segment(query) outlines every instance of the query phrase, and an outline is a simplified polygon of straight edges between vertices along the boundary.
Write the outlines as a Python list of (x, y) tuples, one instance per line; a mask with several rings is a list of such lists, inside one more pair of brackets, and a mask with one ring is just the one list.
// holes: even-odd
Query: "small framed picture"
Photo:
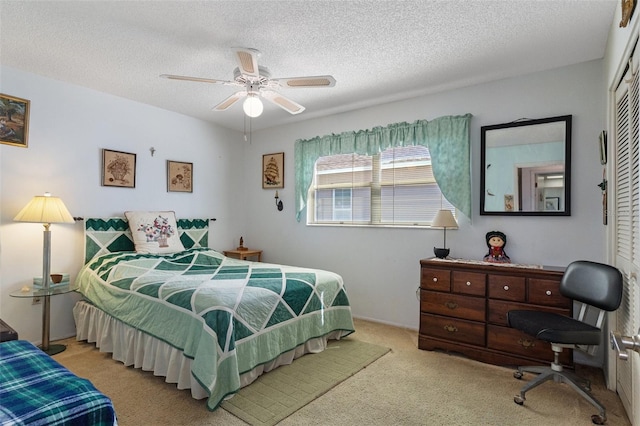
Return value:
[(607, 134), (604, 130), (600, 133), (599, 138), (600, 162), (604, 166), (607, 162)]
[(104, 149), (103, 148), (102, 153), (103, 164), (102, 167), (102, 186), (108, 186), (131, 188), (135, 188), (136, 166), (136, 154)]
[(29, 116), (30, 101), (25, 99), (18, 98), (0, 93), (0, 143), (26, 148), (28, 145)]
[(559, 197), (546, 197), (545, 200), (545, 211), (558, 211), (559, 209)]
[(505, 194), (504, 197), (504, 203), (505, 211), (514, 211), (514, 195), (512, 194)]
[(193, 192), (193, 163), (167, 160), (167, 192), (187, 192), (189, 193)]
[(263, 189), (271, 189), (284, 188), (284, 152), (276, 153), (263, 155), (262, 170), (262, 178), (263, 182), (262, 185)]

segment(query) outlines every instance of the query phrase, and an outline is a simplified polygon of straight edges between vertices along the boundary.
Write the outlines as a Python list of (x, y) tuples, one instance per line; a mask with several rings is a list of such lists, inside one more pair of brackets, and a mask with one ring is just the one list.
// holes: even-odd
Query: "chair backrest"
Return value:
[(606, 311), (613, 311), (617, 309), (621, 303), (623, 290), (623, 281), (621, 272), (616, 268), (610, 265), (583, 260), (573, 262), (567, 267), (561, 281), (560, 290), (561, 294), (572, 299), (579, 301)]

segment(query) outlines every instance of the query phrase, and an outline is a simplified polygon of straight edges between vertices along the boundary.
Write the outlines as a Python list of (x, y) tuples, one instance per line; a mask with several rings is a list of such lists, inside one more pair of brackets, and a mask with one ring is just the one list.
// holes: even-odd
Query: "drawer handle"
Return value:
[(432, 281), (433, 279), (433, 282), (437, 282), (438, 280), (438, 278), (437, 277), (433, 277)]
[(506, 291), (510, 290), (509, 289), (509, 286), (507, 285), (506, 285), (502, 288)]
[(467, 286), (471, 286), (471, 282), (467, 281), (466, 284)]
[(548, 296), (551, 296), (552, 294), (553, 293), (549, 290), (548, 290), (544, 293)]
[(458, 331), (457, 327), (456, 327), (452, 325), (446, 325), (443, 327), (445, 331), (452, 333), (454, 333)]
[(527, 339), (519, 339), (518, 342), (523, 348), (528, 349), (535, 347), (535, 342), (531, 340)]
[(450, 302), (446, 302), (445, 305), (446, 307), (452, 310), (456, 309), (458, 306), (458, 304), (454, 302), (448, 301)]

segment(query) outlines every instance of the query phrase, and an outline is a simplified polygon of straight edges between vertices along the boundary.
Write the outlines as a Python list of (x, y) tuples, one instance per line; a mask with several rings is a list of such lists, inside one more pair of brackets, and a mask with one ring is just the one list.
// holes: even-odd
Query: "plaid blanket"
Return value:
[(0, 425), (112, 425), (116, 423), (115, 413), (111, 400), (96, 389), (90, 381), (78, 377), (29, 342), (22, 340), (14, 340), (0, 344)]

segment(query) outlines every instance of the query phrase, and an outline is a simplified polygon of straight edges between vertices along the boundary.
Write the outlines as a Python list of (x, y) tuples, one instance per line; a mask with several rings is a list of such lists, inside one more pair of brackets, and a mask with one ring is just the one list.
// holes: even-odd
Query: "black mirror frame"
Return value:
[[(481, 127), (481, 154), (480, 197), (480, 215), (519, 216), (571, 216), (571, 144), (572, 122), (572, 115), (561, 116), (499, 124)], [(485, 201), (486, 191), (485, 184), (486, 156), (486, 132), (491, 130), (529, 126), (554, 122), (565, 121), (565, 162), (564, 211), (487, 211), (485, 209)]]

